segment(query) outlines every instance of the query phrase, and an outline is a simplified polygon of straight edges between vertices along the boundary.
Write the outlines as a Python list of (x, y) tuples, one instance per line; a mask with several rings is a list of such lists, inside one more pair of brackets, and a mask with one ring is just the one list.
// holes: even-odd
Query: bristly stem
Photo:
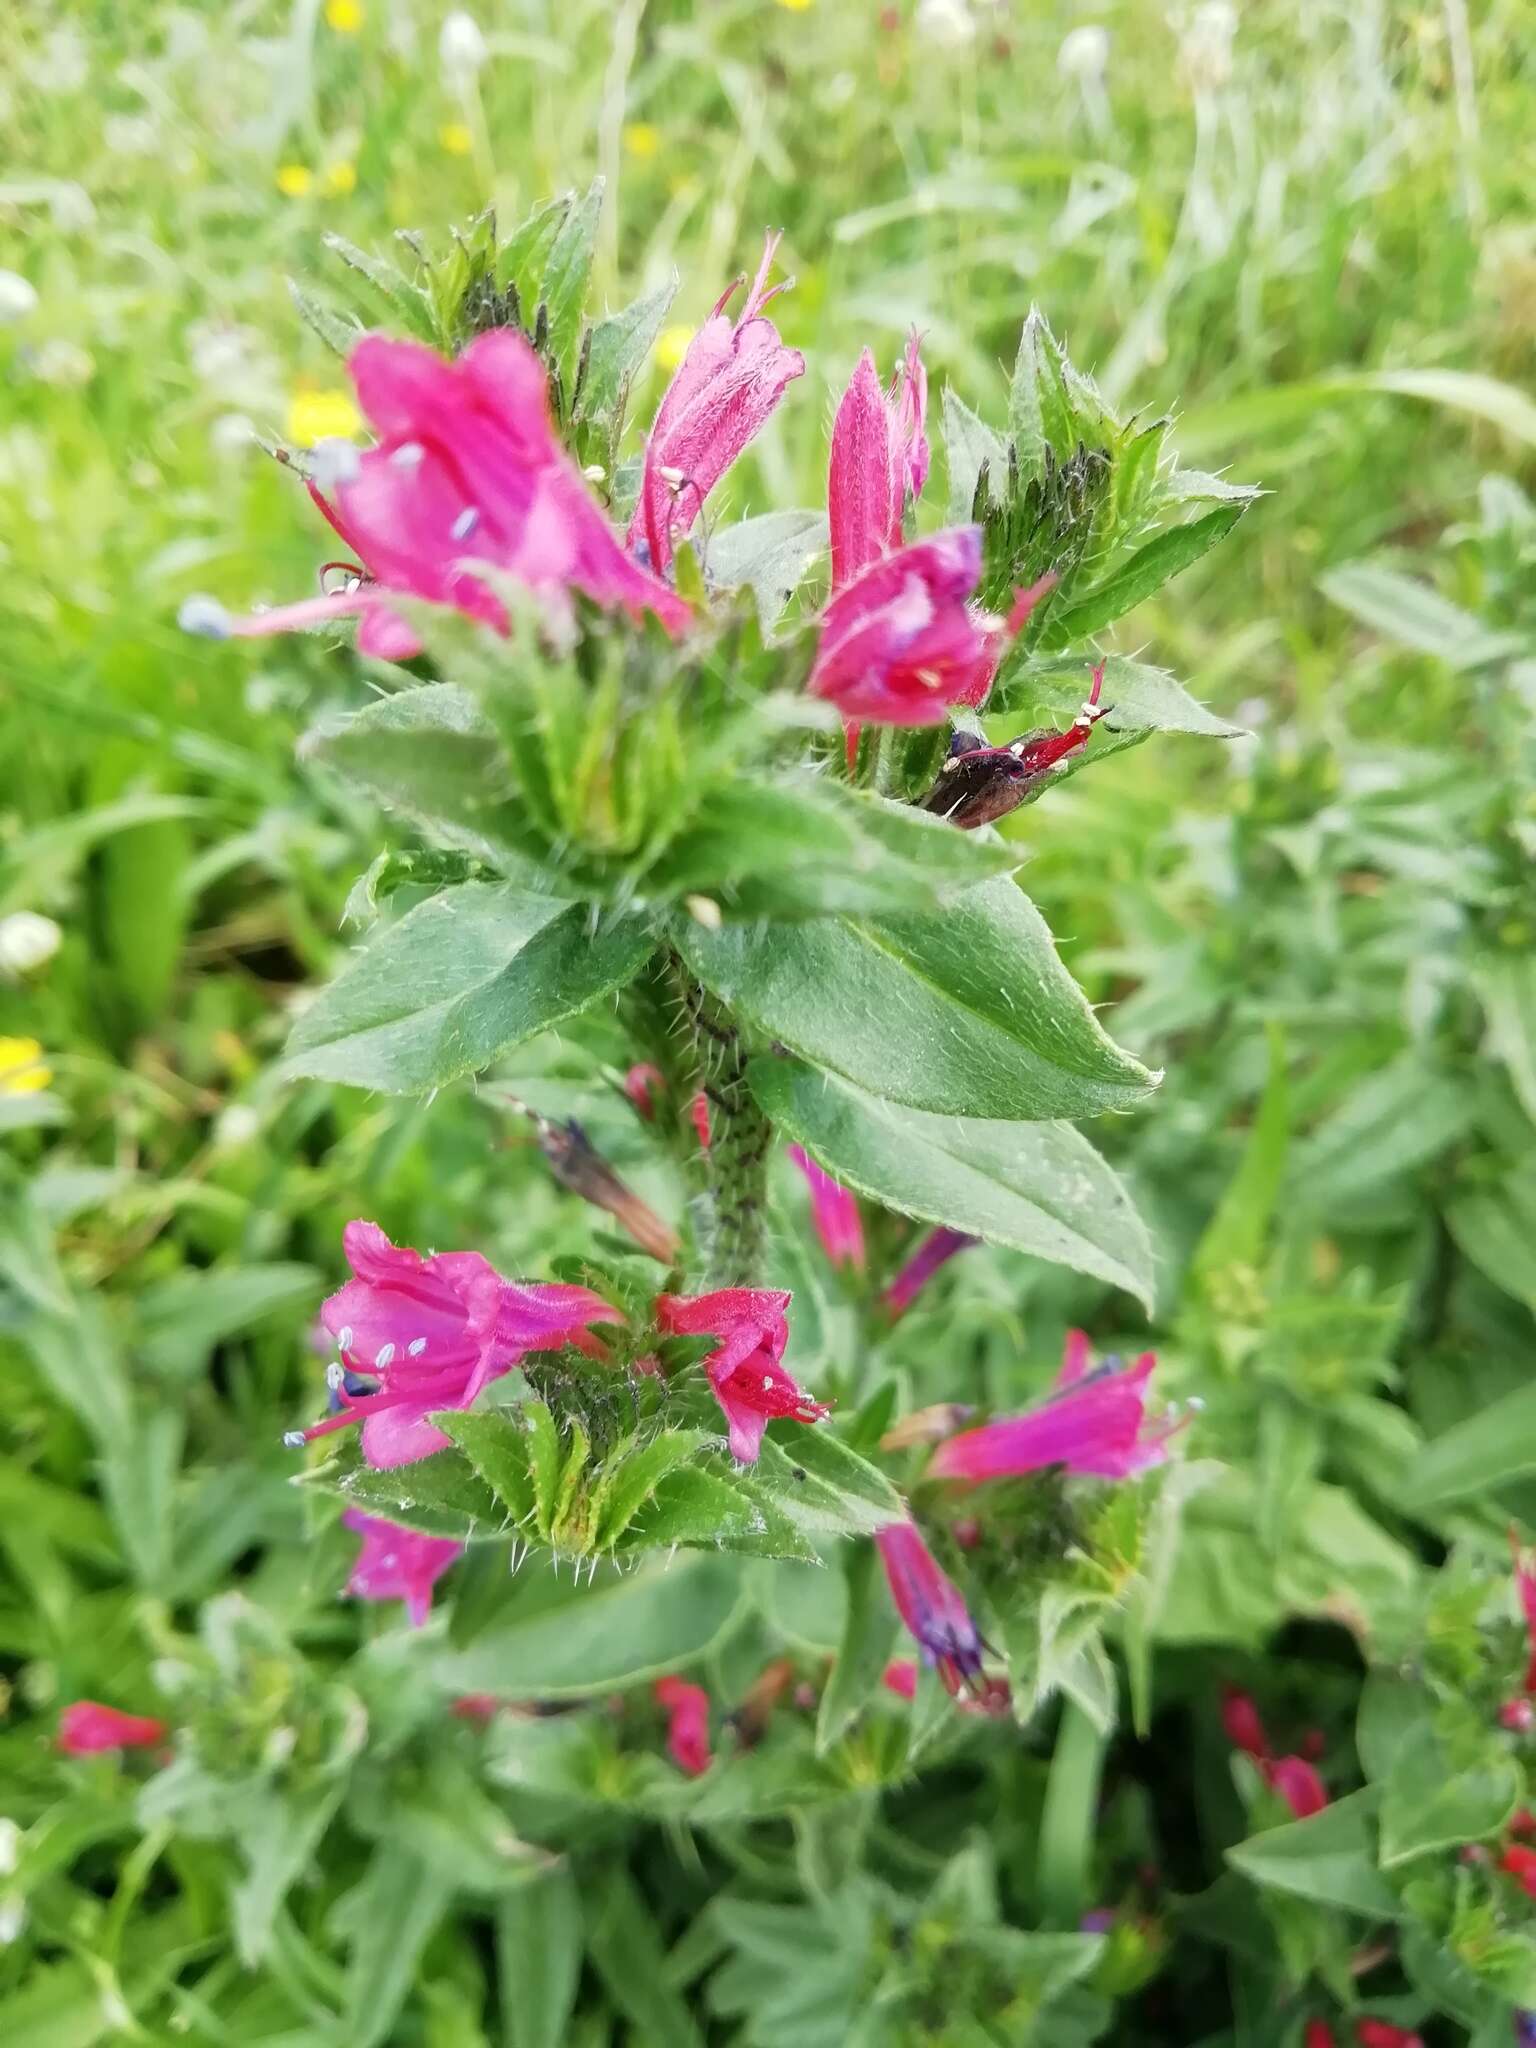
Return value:
[(709, 1110), (709, 1142), (701, 1157), (707, 1192), (707, 1213), (701, 1233), (705, 1289), (755, 1285), (760, 1274), (765, 1227), (767, 1169), (774, 1129), (753, 1098), (745, 1080), (750, 1051), (728, 1008), (701, 986), (675, 954), (670, 962), (682, 1026), (689, 1036), (700, 1085)]

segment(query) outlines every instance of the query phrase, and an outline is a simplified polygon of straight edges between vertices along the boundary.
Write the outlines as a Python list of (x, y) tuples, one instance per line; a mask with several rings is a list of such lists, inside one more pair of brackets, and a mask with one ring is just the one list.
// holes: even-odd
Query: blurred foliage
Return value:
[[(1529, 11), (1525, 6), (948, 6), (525, 0), (482, 12), (483, 58), (423, 0), (82, 9), (29, 0), (0, 21), (0, 268), (0, 438), (0, 910), (56, 920), (60, 950), (33, 968), (0, 965), (0, 1032), (39, 1051), (0, 1075), (0, 1684), (0, 2029), (9, 2045), (169, 2037), (212, 2043), (1092, 2042), (1294, 2048), (1307, 2015), (1366, 2011), (1495, 2048), (1531, 1985), (1531, 1907), (1496, 1862), (1529, 1769), (1529, 1735), (1497, 1725), (1523, 1659), (1503, 1545), (1511, 1517), (1535, 1522), (1536, 606)], [(365, 666), (304, 641), (213, 648), (174, 629), (190, 591), (281, 601), (311, 586), (317, 549), (303, 497), (258, 444), (350, 430), (344, 379), (283, 283), (321, 272), (325, 233), (374, 252), (397, 230), (525, 211), (602, 175), (592, 304), (614, 312), (681, 284), (631, 409), (646, 418), (686, 334), (774, 224), (798, 284), (775, 311), (810, 369), (727, 489), (731, 516), (822, 502), (827, 410), (866, 340), (886, 362), (915, 322), (931, 368), (1001, 433), (1020, 327), (1036, 302), (1109, 401), (1148, 428), (1177, 400), (1180, 459), (1268, 487), (1217, 555), (1115, 627), (1111, 653), (1167, 665), (1240, 739), (1104, 759), (1007, 825), (1068, 963), (1163, 1088), (1094, 1129), (1153, 1228), (1152, 1334), (1108, 1284), (1005, 1250), (967, 1252), (892, 1333), (900, 1402), (1018, 1404), (1043, 1388), (1068, 1321), (1108, 1348), (1156, 1343), (1170, 1391), (1206, 1404), (1165, 1487), (1075, 1506), (1035, 1489), (1039, 1553), (947, 1530), (1043, 1705), (1022, 1731), (953, 1714), (936, 1687), (815, 1711), (829, 1658), (871, 1648), (858, 1583), (808, 1563), (698, 1555), (582, 1586), (479, 1545), (422, 1639), (339, 1594), (353, 1548), (278, 1441), (319, 1399), (307, 1330), (359, 1207), (406, 1243), (477, 1246), (507, 1271), (547, 1276), (590, 1257), (589, 1211), (550, 1180), (525, 1111), (580, 1119), (629, 1183), (671, 1216), (688, 1198), (618, 1092), (627, 1043), (604, 1014), (517, 1047), (488, 1087), (409, 1101), (278, 1072), (291, 1021), (357, 940), (342, 904), (387, 833), (379, 812), (296, 737), (374, 702)], [(861, 1381), (856, 1303), (809, 1249), (802, 1190), (775, 1178), (775, 1276), (796, 1289), (790, 1362), (879, 1440), (881, 1395)], [(1332, 1807), (1296, 1823), (1219, 1729), (1222, 1682), (1248, 1685), (1276, 1730), (1318, 1729)], [(57, 1758), (57, 1707), (85, 1695), (167, 1715), (176, 1761)], [(672, 1769), (646, 1679), (682, 1667), (709, 1684), (720, 1760), (698, 1781)], [(872, 1290), (901, 1262), (912, 1227), (870, 1213)], [(1052, 657), (1034, 650), (997, 740), (1016, 732)], [(514, 1700), (483, 1727), (446, 1704), (482, 1692)], [(1139, 1586), (1105, 1643), (1079, 1617)]]

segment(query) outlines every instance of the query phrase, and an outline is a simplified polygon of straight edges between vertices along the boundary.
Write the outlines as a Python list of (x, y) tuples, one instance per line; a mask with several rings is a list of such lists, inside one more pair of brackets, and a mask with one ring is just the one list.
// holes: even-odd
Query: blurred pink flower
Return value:
[(1296, 1754), (1277, 1758), (1262, 1766), (1267, 1781), (1288, 1806), (1297, 1819), (1304, 1819), (1322, 1811), (1330, 1802), (1326, 1788), (1314, 1765)]
[(882, 1682), (886, 1689), (900, 1697), (909, 1701), (915, 1698), (918, 1676), (916, 1663), (909, 1659), (896, 1659), (887, 1664), (882, 1676)]
[(983, 1643), (961, 1593), (940, 1567), (914, 1523), (909, 1520), (887, 1524), (874, 1534), (897, 1613), (920, 1648), (924, 1662), (937, 1667), (946, 1688), (953, 1695), (965, 1689), (995, 1708), (1007, 1699), (1006, 1684), (984, 1678), (982, 1657)]
[(833, 1266), (845, 1266), (862, 1271), (865, 1260), (865, 1248), (862, 1222), (855, 1197), (816, 1163), (802, 1147), (791, 1144), (788, 1149), (790, 1157), (805, 1177), (810, 1190), (814, 1223), (826, 1257)]
[(769, 233), (758, 272), (734, 322), (725, 310), (745, 279), (737, 277), (693, 338), (663, 397), (646, 445), (640, 495), (625, 541), (630, 550), (660, 576), (671, 566), (675, 543), (692, 528), (711, 489), (773, 414), (789, 382), (803, 374), (804, 357), (786, 346), (763, 310), (792, 280), (768, 288), (767, 280), (781, 236)]
[(1509, 1533), (1515, 1582), (1527, 1630), (1529, 1649), (1522, 1689), (1528, 1694), (1536, 1694), (1536, 1564), (1519, 1543), (1517, 1531), (1512, 1526)]
[(828, 493), (832, 588), (839, 591), (873, 563), (901, 544), (905, 507), (920, 494), (927, 475), (930, 454), (925, 432), (927, 381), (915, 332), (888, 394), (882, 389), (872, 353), (865, 349), (834, 418), (830, 451)]
[[(594, 1321), (621, 1322), (620, 1313), (585, 1288), (554, 1284), (520, 1284), (507, 1280), (476, 1252), (444, 1253), (425, 1258), (412, 1249), (395, 1247), (376, 1224), (359, 1220), (346, 1225), (343, 1245), (356, 1277), (326, 1301), (320, 1315), (341, 1351), (341, 1364), (331, 1375), (341, 1411), (288, 1438), (295, 1445), (361, 1422), (364, 1456), (380, 1469), (412, 1462), (443, 1448), (449, 1440), (426, 1419), (436, 1410), (468, 1408), (486, 1384), (514, 1368), (528, 1351), (573, 1343), (591, 1349), (587, 1326)], [(344, 1381), (346, 1372), (368, 1375), (380, 1382), (376, 1393), (353, 1395)]]
[(1256, 1702), (1251, 1695), (1236, 1688), (1226, 1687), (1223, 1692), (1222, 1707), (1222, 1724), (1228, 1739), (1234, 1746), (1257, 1760), (1267, 1760), (1270, 1754), (1269, 1740)]
[(623, 1081), (623, 1092), (639, 1114), (648, 1122), (655, 1118), (658, 1094), (664, 1087), (664, 1079), (659, 1068), (651, 1063), (637, 1063), (628, 1068)]
[(453, 363), (419, 343), (370, 334), (357, 341), (347, 363), (362, 407), (378, 438), (361, 452), (348, 443), (321, 443), (310, 490), (314, 502), (356, 560), (356, 573), (343, 589), (233, 622), (206, 598), (183, 607), (183, 624), (215, 635), (263, 636), (357, 614), (359, 650), (383, 659), (403, 660), (420, 651), (419, 635), (389, 600), (392, 593), (452, 607), (505, 633), (507, 610), (476, 565), (498, 571), (549, 599), (577, 588), (602, 607), (655, 615), (670, 632), (681, 632), (691, 615), (686, 602), (627, 554), (550, 423), (545, 370), (527, 340), (511, 329), (479, 335)]
[(973, 1483), (1017, 1475), (1058, 1464), (1081, 1476), (1122, 1480), (1166, 1459), (1168, 1442), (1180, 1424), (1163, 1420), (1148, 1424), (1145, 1413), (1147, 1384), (1156, 1361), (1148, 1352), (1127, 1368), (1112, 1358), (1090, 1371), (1089, 1341), (1083, 1331), (1070, 1332), (1056, 1389), (1043, 1403), (1019, 1416), (1001, 1418), (950, 1438), (935, 1452), (931, 1474)]
[(903, 1265), (884, 1291), (883, 1301), (894, 1318), (904, 1313), (927, 1282), (954, 1255), (980, 1242), (976, 1236), (942, 1226), (927, 1236)]
[(667, 1743), (669, 1754), (681, 1770), (692, 1776), (702, 1775), (709, 1768), (711, 1757), (709, 1730), (709, 1696), (703, 1688), (674, 1676), (658, 1679), (654, 1686), (654, 1697), (669, 1713)]
[(463, 1542), (430, 1536), (350, 1507), (342, 1515), (343, 1524), (364, 1539), (347, 1584), (347, 1592), (368, 1601), (404, 1600), (412, 1626), (420, 1627), (429, 1615), (434, 1584), (465, 1552)]
[(165, 1740), (169, 1731), (166, 1722), (155, 1718), (133, 1715), (98, 1702), (86, 1700), (69, 1704), (61, 1713), (56, 1746), (66, 1755), (81, 1756), (130, 1748), (154, 1747)]
[(714, 1392), (727, 1419), (731, 1454), (741, 1463), (756, 1463), (768, 1420), (787, 1416), (811, 1424), (830, 1411), (807, 1396), (779, 1363), (789, 1336), (784, 1312), (791, 1298), (788, 1293), (736, 1287), (689, 1298), (664, 1294), (655, 1302), (658, 1327), (672, 1334), (715, 1335), (720, 1341), (703, 1362)]

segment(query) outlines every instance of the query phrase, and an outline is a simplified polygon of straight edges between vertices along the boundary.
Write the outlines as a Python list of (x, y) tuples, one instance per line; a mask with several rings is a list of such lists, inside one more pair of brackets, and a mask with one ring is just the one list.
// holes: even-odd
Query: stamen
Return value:
[(307, 1433), (303, 1431), (290, 1431), (283, 1434), (282, 1441), (285, 1448), (294, 1449), (303, 1449), (308, 1441)]
[(184, 632), (221, 641), (229, 636), (231, 620), (226, 607), (215, 598), (201, 593), (185, 598), (178, 611), (178, 625)]
[(393, 466), (406, 470), (413, 470), (418, 467), (424, 458), (425, 448), (418, 442), (405, 442), (395, 449), (388, 458)]
[(452, 539), (462, 541), (468, 539), (478, 525), (480, 517), (479, 510), (473, 506), (466, 506), (455, 519), (451, 528)]
[(342, 1328), (337, 1337), (338, 1349), (343, 1353), (350, 1351), (353, 1343), (353, 1328), (349, 1325)]
[(424, 1336), (411, 1341), (407, 1347), (408, 1356), (415, 1357), (420, 1356), (427, 1347), (427, 1341)]
[(327, 1387), (333, 1392), (339, 1392), (344, 1389), (347, 1376), (346, 1369), (338, 1362), (334, 1361), (327, 1365), (325, 1376)]
[(385, 1372), (392, 1362), (396, 1348), (394, 1343), (390, 1342), (383, 1345), (375, 1355), (374, 1364), (376, 1370), (381, 1373)]

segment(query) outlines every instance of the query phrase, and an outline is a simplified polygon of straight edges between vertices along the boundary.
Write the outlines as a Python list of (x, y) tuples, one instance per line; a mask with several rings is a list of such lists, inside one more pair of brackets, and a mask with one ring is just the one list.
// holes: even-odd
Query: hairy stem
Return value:
[(708, 1207), (701, 1235), (706, 1288), (756, 1285), (761, 1263), (765, 1223), (767, 1166), (774, 1130), (750, 1094), (745, 1077), (750, 1049), (728, 1009), (698, 983), (675, 955), (670, 966), (683, 1028), (688, 1036), (698, 1079), (709, 1109), (709, 1143), (702, 1156)]

